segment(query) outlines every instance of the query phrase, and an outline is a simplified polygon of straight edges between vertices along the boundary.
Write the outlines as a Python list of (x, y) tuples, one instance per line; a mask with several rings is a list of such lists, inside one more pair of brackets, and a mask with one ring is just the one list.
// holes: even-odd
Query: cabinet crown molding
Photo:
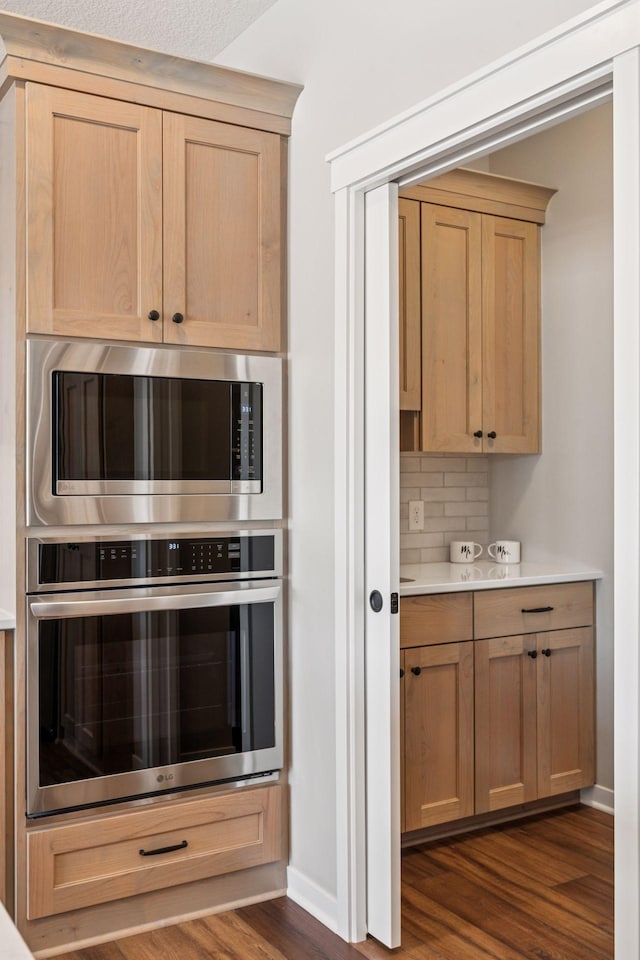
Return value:
[[(128, 91), (122, 90), (122, 99), (131, 99), (154, 106), (162, 106), (157, 92), (164, 92), (168, 99), (166, 107), (176, 109), (175, 94), (202, 102), (212, 101), (235, 110), (234, 115), (218, 117), (238, 123), (240, 111), (248, 111), (248, 125), (285, 134), (290, 133), (290, 119), (302, 87), (298, 84), (275, 80), (200, 61), (195, 61), (10, 13), (0, 12), (0, 85), (3, 89), (11, 80), (31, 80), (109, 96), (114, 96), (113, 82), (127, 85)], [(185, 112), (203, 115), (208, 111), (195, 108), (193, 102)], [(135, 95), (132, 95), (131, 85), (136, 85)], [(105, 85), (102, 91), (99, 85), (101, 80)], [(263, 123), (256, 122), (262, 116)]]
[(458, 168), (421, 184), (402, 188), (399, 194), (402, 198), (415, 200), (472, 211), (543, 224), (548, 204), (557, 190), (552, 188), (507, 177), (466, 168)]

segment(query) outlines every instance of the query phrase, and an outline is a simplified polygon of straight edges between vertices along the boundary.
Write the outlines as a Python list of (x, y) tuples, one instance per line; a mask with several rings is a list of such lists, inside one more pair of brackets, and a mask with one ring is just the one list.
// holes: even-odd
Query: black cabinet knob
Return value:
[(181, 324), (183, 322), (184, 318), (183, 314), (179, 313), (175, 313), (172, 317), (172, 321), (177, 324)]
[(535, 660), (537, 657), (537, 651), (535, 650), (531, 651), (528, 651), (528, 655), (530, 658)]
[(415, 666), (411, 668), (411, 672), (416, 676), (419, 676), (421, 673), (421, 667), (419, 666)]
[(473, 436), (476, 438), (482, 438), (483, 436), (483, 432), (482, 430), (478, 430), (474, 432)]
[(551, 656), (551, 652), (552, 652), (550, 648), (545, 648), (547, 649), (542, 649), (541, 652), (544, 656), (549, 657)]
[(490, 439), (496, 439), (497, 435), (495, 431), (490, 431), (489, 433), (488, 431), (487, 437)]
[(400, 678), (403, 678), (405, 673), (404, 669), (402, 668), (400, 668)]
[(148, 313), (148, 319), (155, 322), (155, 321), (159, 320), (160, 316), (160, 314), (156, 309), (152, 310)]

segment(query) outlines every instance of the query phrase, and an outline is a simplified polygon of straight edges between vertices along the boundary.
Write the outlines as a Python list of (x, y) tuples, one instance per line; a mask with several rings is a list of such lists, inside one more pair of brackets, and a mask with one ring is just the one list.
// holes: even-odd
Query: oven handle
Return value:
[(191, 593), (181, 590), (160, 596), (121, 596), (96, 599), (30, 599), (30, 612), (35, 619), (51, 619), (158, 611), (258, 603), (277, 600), (282, 587), (278, 584), (273, 586), (213, 592)]

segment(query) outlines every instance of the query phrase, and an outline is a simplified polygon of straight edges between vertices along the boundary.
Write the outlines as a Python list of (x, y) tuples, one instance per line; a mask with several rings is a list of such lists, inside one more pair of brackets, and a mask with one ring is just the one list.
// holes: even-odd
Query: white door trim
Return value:
[(526, 135), (534, 123), (538, 129), (582, 110), (589, 99), (609, 96), (612, 75), (614, 80), (615, 280), (614, 338), (615, 370), (615, 595), (616, 863), (616, 957), (640, 957), (638, 826), (639, 793), (639, 679), (638, 648), (640, 637), (640, 365), (639, 360), (640, 264), (640, 0), (609, 0), (331, 154), (332, 187), (336, 194), (335, 431), (335, 577), (337, 816), (337, 930), (347, 940), (358, 941), (366, 935), (366, 840), (364, 638), (365, 571), (364, 450), (365, 331), (364, 278), (364, 193), (392, 180), (429, 176)]

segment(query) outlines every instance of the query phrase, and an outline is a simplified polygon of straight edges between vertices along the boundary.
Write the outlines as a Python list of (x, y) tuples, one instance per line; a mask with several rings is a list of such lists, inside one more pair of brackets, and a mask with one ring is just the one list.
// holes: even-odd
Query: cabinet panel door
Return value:
[(405, 728), (405, 655), (403, 651), (400, 652), (400, 762), (401, 766), (400, 773), (401, 806), (400, 808), (401, 832), (405, 832)]
[(420, 202), (399, 198), (399, 296), (400, 410), (420, 411), (421, 399), (421, 324), (420, 305), (421, 299), (420, 228)]
[(481, 214), (429, 204), (422, 205), (422, 450), (436, 452), (480, 452), (483, 441), (472, 435), (482, 427), (482, 370)]
[[(486, 451), (496, 453), (537, 453), (540, 447), (539, 398), (539, 234), (536, 224), (484, 215), (482, 219), (483, 329), (483, 418)], [(496, 439), (486, 439), (489, 432), (496, 432)]]
[(538, 665), (537, 715), (538, 719), (538, 795), (544, 797), (578, 789), (594, 783), (594, 722), (593, 629), (584, 628), (537, 634)]
[(535, 650), (535, 637), (516, 636), (475, 641), (475, 813), (483, 813), (536, 799), (536, 661), (527, 654)]
[(407, 650), (404, 654), (405, 680), (405, 829), (409, 831), (469, 816), (474, 813), (473, 751), (473, 641)]
[[(164, 113), (164, 337), (166, 342), (238, 349), (278, 351), (281, 344), (281, 189), (280, 139), (277, 135), (207, 120)], [(183, 315), (183, 323), (171, 322), (174, 315)]]
[(159, 110), (34, 84), (27, 84), (27, 215), (28, 279), (27, 329), (31, 332), (112, 339), (158, 341), (162, 339), (161, 323), (148, 320), (150, 310), (162, 311), (162, 122)]

